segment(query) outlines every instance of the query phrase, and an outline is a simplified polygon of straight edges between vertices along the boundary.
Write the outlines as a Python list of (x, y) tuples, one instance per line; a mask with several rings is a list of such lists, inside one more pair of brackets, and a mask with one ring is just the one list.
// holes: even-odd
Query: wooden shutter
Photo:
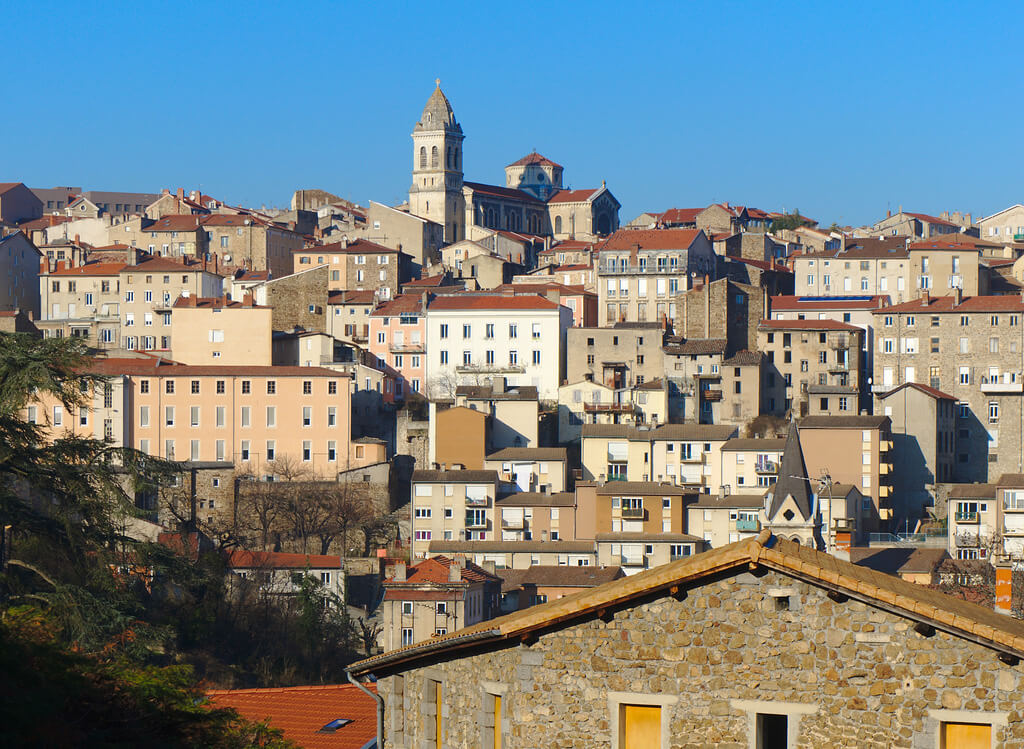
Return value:
[(620, 745), (622, 749), (656, 749), (661, 746), (661, 710), (660, 706), (635, 705), (622, 705), (621, 726), (622, 738)]
[(436, 711), (435, 718), (435, 744), (438, 749), (443, 746), (442, 739), (442, 686), (441, 682), (434, 682), (435, 686), (435, 707)]
[(992, 744), (991, 731), (991, 726), (986, 724), (952, 723), (944, 723), (943, 728), (943, 748), (948, 749), (991, 749)]
[(493, 712), (494, 719), (493, 736), (493, 749), (502, 749), (501, 716), (502, 697), (499, 695), (494, 695)]

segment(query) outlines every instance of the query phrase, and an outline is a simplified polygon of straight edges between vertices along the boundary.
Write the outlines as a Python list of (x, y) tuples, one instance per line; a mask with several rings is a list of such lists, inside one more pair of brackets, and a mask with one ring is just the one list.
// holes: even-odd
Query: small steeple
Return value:
[(790, 424), (783, 453), (778, 470), (778, 478), (772, 490), (771, 503), (767, 513), (769, 522), (775, 519), (787, 497), (792, 498), (802, 516), (801, 520), (810, 520), (813, 513), (812, 493), (810, 487), (797, 427), (794, 420)]

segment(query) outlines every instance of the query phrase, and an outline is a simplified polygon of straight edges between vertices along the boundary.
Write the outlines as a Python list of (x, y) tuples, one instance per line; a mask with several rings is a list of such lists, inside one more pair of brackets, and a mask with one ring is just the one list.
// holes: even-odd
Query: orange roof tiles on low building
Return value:
[(342, 241), (320, 245), (314, 245), (290, 250), (294, 253), (309, 254), (356, 253), (368, 253), (375, 254), (398, 253), (397, 249), (391, 248), (363, 239), (357, 239), (349, 241)]
[[(245, 718), (258, 722), (268, 719), (271, 726), (282, 731), (285, 738), (306, 749), (364, 749), (376, 741), (376, 722), (377, 702), (356, 686), (350, 684), (230, 690), (212, 690), (206, 693), (213, 707), (234, 709)], [(376, 684), (367, 687), (376, 693)]]
[(509, 166), (524, 166), (531, 165), (548, 166), (558, 168), (562, 168), (562, 166), (543, 156), (536, 151), (532, 151), (527, 155), (508, 165)]
[(252, 297), (247, 295), (243, 301), (238, 301), (225, 297), (209, 297), (181, 296), (171, 305), (175, 308), (231, 309), (239, 309), (243, 308), (252, 309), (268, 309), (269, 307), (257, 305), (252, 302)]
[(705, 208), (671, 208), (659, 214), (655, 214), (662, 223), (694, 223), (698, 214), (702, 212)]
[(142, 228), (142, 232), (169, 231), (194, 231), (200, 228), (202, 216), (198, 215), (185, 214), (183, 215), (167, 215)]
[(1024, 301), (1019, 294), (1011, 295), (962, 297), (958, 304), (955, 296), (929, 297), (913, 300), (873, 311), (873, 314), (914, 313), (926, 313), (930, 314), (954, 312), (958, 313), (981, 312), (1019, 312), (1024, 311)]
[(606, 188), (603, 187), (599, 188), (569, 190), (560, 190), (554, 194), (548, 199), (547, 203), (559, 203), (586, 202)]
[(762, 320), (759, 324), (759, 328), (779, 330), (826, 330), (856, 332), (861, 332), (861, 328), (850, 324), (831, 320)]
[(615, 251), (630, 250), (639, 245), (640, 250), (675, 249), (688, 249), (703, 231), (696, 229), (674, 229), (632, 230), (620, 229), (613, 234), (600, 246), (600, 250), (610, 250)]
[[(94, 262), (75, 267), (60, 267), (48, 273), (52, 276), (117, 276), (124, 268), (128, 267), (125, 263), (117, 262)], [(45, 271), (42, 275), (46, 275)]]
[(889, 302), (888, 295), (857, 296), (845, 297), (840, 296), (828, 298), (786, 295), (778, 295), (770, 298), (771, 311), (801, 311), (839, 309), (878, 309)]
[(265, 568), (288, 569), (321, 568), (341, 568), (343, 559), (337, 555), (327, 555), (258, 551), (233, 550), (229, 558), (229, 565), (233, 568)]

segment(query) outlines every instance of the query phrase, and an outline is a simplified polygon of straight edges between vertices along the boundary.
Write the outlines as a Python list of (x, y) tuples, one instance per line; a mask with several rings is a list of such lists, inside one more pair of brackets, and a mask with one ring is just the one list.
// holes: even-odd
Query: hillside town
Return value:
[[(485, 174), (462, 156), (466, 130), (438, 80), (423, 100), (404, 103), (411, 129), (411, 179), (406, 200), (353, 202), (314, 186), (298, 187), (287, 209), (233, 205), (192, 186), (154, 186), (148, 193), (0, 182), (0, 331), (42, 341), (75, 339), (91, 351), (79, 406), (41, 389), (18, 412), (48, 440), (88, 438), (174, 467), (164, 483), (124, 480), (134, 504), (123, 534), (179, 553), (222, 552), (228, 588), (254, 590), (266, 601), (297, 600), (312, 579), (324, 605), (342, 608), (360, 637), (359, 657), (314, 685), (210, 691), (212, 701), (277, 725), (299, 745), (349, 747), (728, 746), (1023, 746), (1024, 546), (1024, 203), (980, 217), (955, 206), (889, 206), (870, 225), (844, 226), (775, 205), (756, 207), (731, 200), (679, 206), (671, 195), (636, 217), (622, 215), (614, 184), (573, 185), (573, 170), (536, 151), (509, 154), (504, 174)], [(155, 580), (152, 568), (124, 563), (118, 574)]]

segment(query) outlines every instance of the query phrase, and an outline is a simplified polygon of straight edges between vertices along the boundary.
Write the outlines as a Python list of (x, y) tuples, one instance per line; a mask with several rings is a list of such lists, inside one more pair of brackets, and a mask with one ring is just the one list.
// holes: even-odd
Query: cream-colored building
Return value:
[(499, 479), (499, 492), (542, 492), (551, 493), (562, 492), (567, 489), (568, 458), (566, 448), (542, 447), (507, 447), (487, 455), (484, 461), (484, 469), (497, 471)]
[(472, 625), (495, 616), (499, 612), (501, 579), (461, 556), (454, 558), (436, 556), (408, 566), (403, 561), (388, 569), (383, 583), (384, 597), (381, 608), (383, 622), (378, 644), (386, 650), (410, 645)]
[(660, 482), (689, 487), (697, 491), (714, 492), (720, 484), (721, 447), (736, 434), (736, 427), (723, 425), (667, 424), (656, 427), (640, 428), (624, 425), (584, 425), (582, 431), (583, 480)]
[(735, 438), (727, 441), (720, 450), (721, 468), (721, 488), (726, 495), (733, 494), (739, 495), (749, 492), (762, 492), (777, 480), (779, 467), (786, 439), (778, 438)]
[(500, 540), (504, 542), (527, 542), (535, 540), (541, 542), (577, 541), (577, 507), (574, 492), (519, 492), (503, 497), (496, 502), (496, 509), (501, 531)]
[(585, 379), (559, 387), (558, 420), (559, 442), (563, 444), (579, 441), (583, 424), (624, 424), (634, 426), (649, 424), (654, 425), (668, 422), (668, 394), (665, 380), (657, 379), (628, 388), (615, 389), (602, 383)]
[(426, 558), (432, 540), (457, 541), (480, 541), (495, 540), (498, 533), (495, 508), (498, 486), (498, 473), (493, 470), (415, 470), (411, 478), (412, 559)]
[[(272, 330), (270, 308), (254, 305), (250, 295), (243, 301), (232, 301), (224, 297), (198, 297), (189, 295), (179, 297), (171, 308), (171, 338), (173, 342), (171, 356), (177, 362), (189, 365), (244, 365), (269, 366), (273, 363), (271, 342)], [(321, 363), (318, 357), (316, 367)]]
[(996, 241), (1006, 244), (1024, 241), (1024, 205), (1019, 203), (978, 220), (977, 224), (980, 232), (980, 236), (983, 240)]
[(463, 554), (478, 564), (494, 564), (497, 569), (526, 569), (537, 566), (596, 566), (596, 553), (593, 541), (544, 541), (535, 539), (530, 540), (498, 541), (430, 541), (429, 552), (431, 556), (442, 555)]
[(537, 388), (530, 386), (507, 387), (502, 376), (493, 379), (490, 385), (480, 386), (460, 385), (455, 392), (455, 405), (479, 411), (488, 415), (487, 428), (488, 451), (494, 451), (509, 448), (539, 448), (538, 432), (539, 422), (539, 405)]

